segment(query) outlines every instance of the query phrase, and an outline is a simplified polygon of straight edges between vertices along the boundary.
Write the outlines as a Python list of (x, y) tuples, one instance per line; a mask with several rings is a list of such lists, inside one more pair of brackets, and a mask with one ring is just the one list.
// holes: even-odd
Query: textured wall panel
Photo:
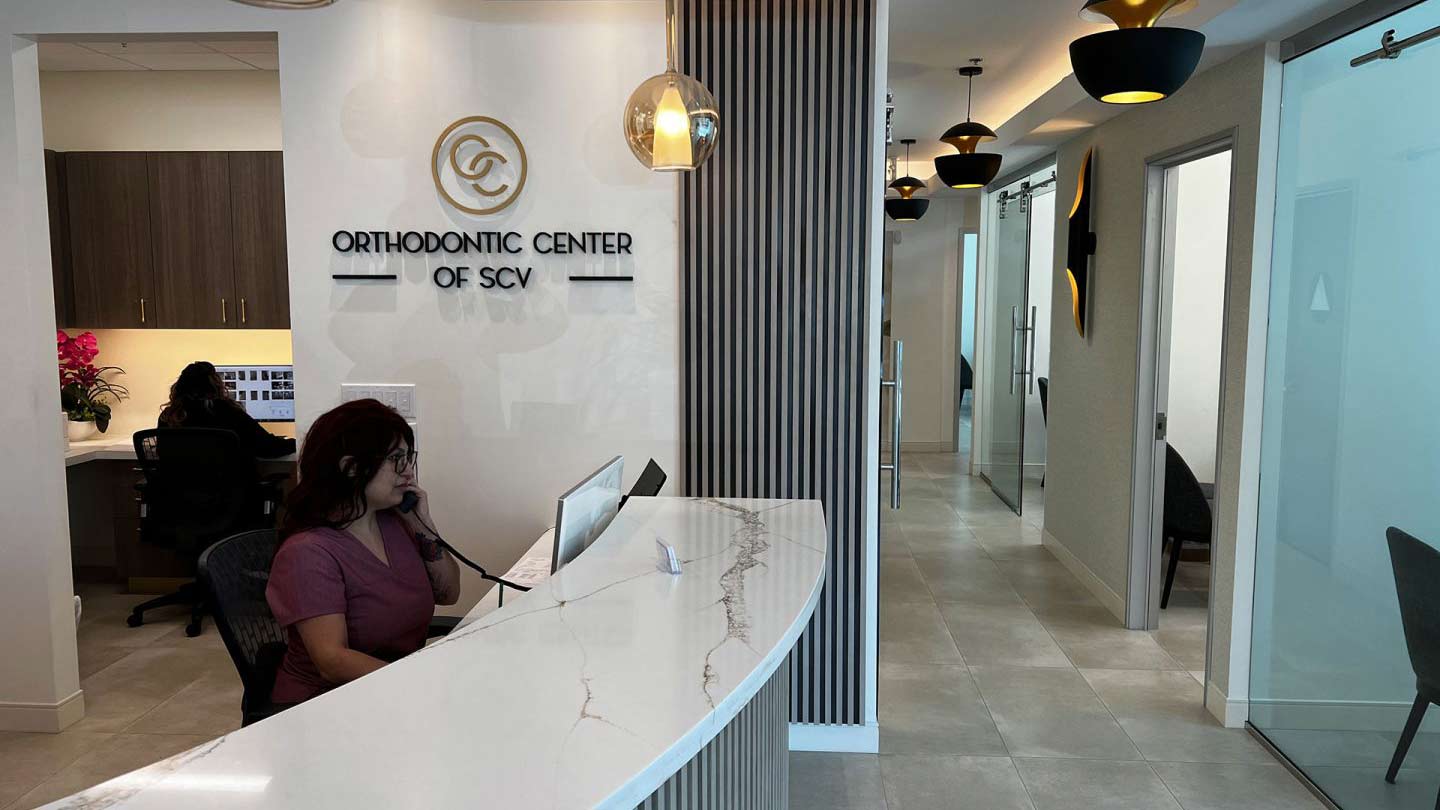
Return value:
[(681, 189), (681, 254), (684, 486), (689, 495), (729, 497), (818, 498), (825, 504), (831, 547), (827, 588), (791, 659), (791, 719), (796, 722), (851, 725), (864, 723), (864, 479), (867, 360), (866, 300), (870, 225), (867, 179), (870, 175), (874, 0), (678, 0), (680, 69), (707, 84), (722, 113), (718, 150), (701, 169), (683, 178)]
[(788, 661), (782, 665), (748, 705), (700, 752), (638, 806), (636, 810), (730, 810), (737, 807), (752, 810), (782, 810), (788, 806), (789, 775), (788, 726), (790, 677)]

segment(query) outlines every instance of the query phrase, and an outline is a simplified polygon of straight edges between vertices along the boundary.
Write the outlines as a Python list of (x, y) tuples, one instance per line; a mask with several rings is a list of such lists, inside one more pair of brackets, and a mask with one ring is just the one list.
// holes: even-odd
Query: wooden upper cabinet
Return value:
[(98, 328), (136, 328), (156, 326), (156, 291), (152, 255), (151, 215), (147, 154), (128, 152), (71, 152), (64, 154), (65, 184), (69, 215), (74, 314), (74, 326)]
[(235, 293), (239, 300), (239, 327), (259, 329), (289, 328), (290, 320), (282, 156), (281, 152), (230, 152), (229, 157)]
[(73, 287), (70, 254), (69, 212), (66, 200), (64, 155), (47, 149), (44, 153), (52, 270), (53, 279), (56, 323), (60, 327), (72, 326), (74, 322)]
[(228, 153), (223, 152), (149, 152), (151, 223), (159, 324), (164, 328), (233, 328), (239, 321), (239, 311), (235, 293)]

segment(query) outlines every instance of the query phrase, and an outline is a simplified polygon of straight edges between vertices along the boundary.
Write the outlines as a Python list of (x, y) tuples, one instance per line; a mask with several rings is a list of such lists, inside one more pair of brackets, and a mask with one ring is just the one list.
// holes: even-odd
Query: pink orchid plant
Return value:
[(106, 374), (124, 374), (123, 369), (111, 366), (96, 367), (93, 362), (99, 353), (97, 339), (89, 330), (72, 338), (64, 330), (57, 330), (57, 351), (62, 409), (71, 421), (94, 421), (101, 432), (106, 430), (111, 418), (111, 406), (106, 400), (120, 401), (129, 397), (129, 391), (123, 386), (105, 379)]

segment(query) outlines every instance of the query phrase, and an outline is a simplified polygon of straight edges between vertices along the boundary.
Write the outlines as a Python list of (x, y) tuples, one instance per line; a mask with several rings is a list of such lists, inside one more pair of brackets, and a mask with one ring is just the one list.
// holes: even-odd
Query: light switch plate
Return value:
[(348, 402), (361, 399), (373, 398), (396, 410), (400, 415), (408, 420), (417, 419), (416, 397), (414, 384), (379, 384), (345, 383), (341, 385), (341, 402)]

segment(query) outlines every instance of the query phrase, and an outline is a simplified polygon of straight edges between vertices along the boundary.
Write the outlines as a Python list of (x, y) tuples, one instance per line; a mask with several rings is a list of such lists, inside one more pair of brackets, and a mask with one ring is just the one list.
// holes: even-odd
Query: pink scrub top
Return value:
[(277, 703), (299, 703), (335, 687), (321, 676), (295, 626), (299, 621), (327, 614), (343, 614), (346, 620), (349, 648), (386, 661), (394, 661), (423, 647), (435, 609), (434, 591), (413, 535), (401, 518), (387, 510), (376, 513), (389, 562), (388, 566), (347, 531), (321, 527), (294, 534), (283, 542), (273, 563), (265, 596), (274, 615), (287, 632), (288, 643), (270, 699)]

